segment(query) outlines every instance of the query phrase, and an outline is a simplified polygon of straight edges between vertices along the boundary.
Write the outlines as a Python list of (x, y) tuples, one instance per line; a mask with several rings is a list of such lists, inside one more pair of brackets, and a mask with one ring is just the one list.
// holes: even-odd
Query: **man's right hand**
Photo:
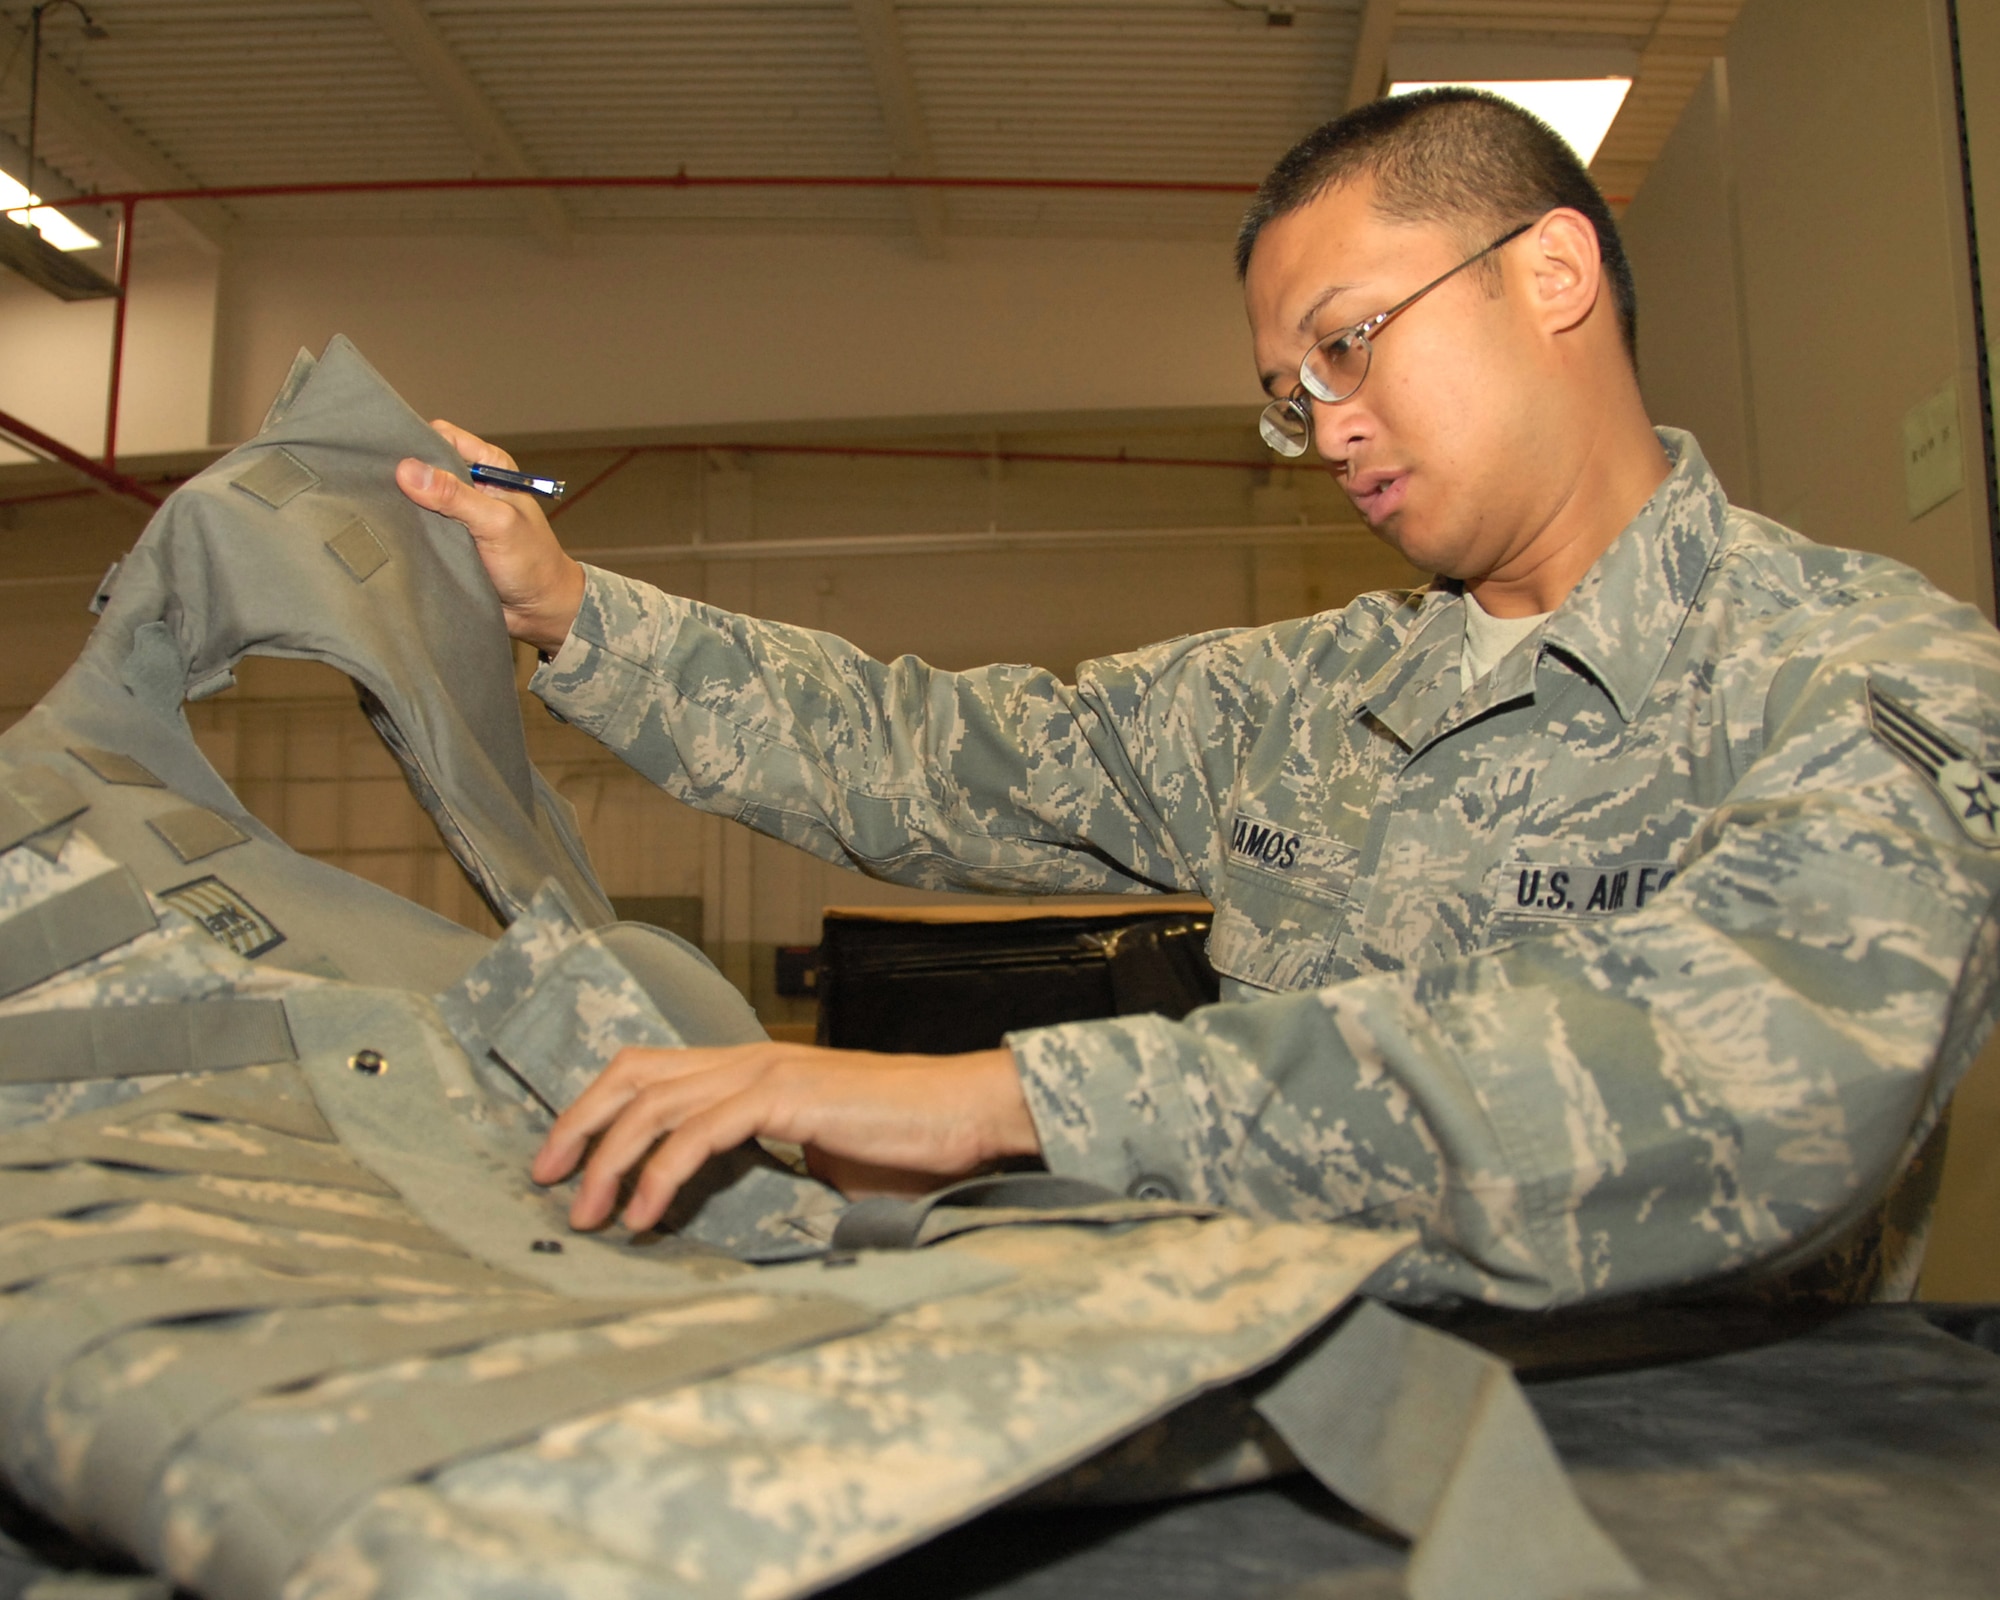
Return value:
[[(551, 657), (562, 647), (580, 609), (585, 584), (582, 567), (564, 552), (535, 496), (470, 484), (414, 458), (405, 458), (395, 470), (399, 487), (415, 504), (464, 524), (502, 605), (508, 634)], [(516, 469), (517, 463), (506, 453), (444, 420), (435, 420), (431, 425), (467, 462)]]

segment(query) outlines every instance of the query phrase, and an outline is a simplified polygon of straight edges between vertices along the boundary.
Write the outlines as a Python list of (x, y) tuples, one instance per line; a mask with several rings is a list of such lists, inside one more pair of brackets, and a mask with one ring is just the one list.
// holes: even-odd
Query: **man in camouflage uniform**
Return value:
[[(1648, 424), (1633, 371), (1631, 278), (1602, 198), (1553, 134), (1502, 103), (1450, 91), (1366, 107), (1305, 140), (1266, 180), (1238, 251), (1274, 443), (1315, 446), (1374, 529), (1439, 581), (1297, 622), (1207, 634), (1081, 666), (1074, 686), (1024, 666), (945, 674), (908, 657), (886, 666), (823, 634), (741, 618), (569, 561), (532, 505), (405, 464), (404, 491), (469, 526), (516, 634), (546, 653), (535, 691), (670, 792), (860, 870), (920, 886), (1028, 891), (1197, 890), (1211, 897), (1226, 1001), (1177, 1023), (1137, 1016), (1021, 1032), (1002, 1049), (944, 1061), (781, 1047), (625, 1052), (556, 1124), (535, 1165), (548, 1182), (590, 1154), (571, 1220), (606, 1221), (625, 1173), (643, 1168), (624, 1220), (646, 1226), (706, 1157), (756, 1133), (804, 1142), (852, 1186), (896, 1168), (917, 1184), (1017, 1154), (1136, 1195), (1173, 1196), (1275, 1216), (1419, 1227), (1425, 1242), (1375, 1288), (1392, 1298), (1540, 1307), (1683, 1286), (1821, 1256), (1852, 1237), (1923, 1146), (1994, 1020), (2000, 847), (2000, 635), (1897, 563), (1822, 547), (1728, 504), (1691, 437)], [(1907, 1289), (1914, 1251), (1878, 1222), (1842, 1293)], [(468, 460), (506, 458), (447, 428)]]

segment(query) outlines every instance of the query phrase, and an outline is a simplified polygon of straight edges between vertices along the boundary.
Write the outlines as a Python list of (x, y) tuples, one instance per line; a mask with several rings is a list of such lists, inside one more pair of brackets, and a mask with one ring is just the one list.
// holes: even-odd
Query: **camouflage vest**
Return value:
[[(1504, 1366), (1371, 1304), (1337, 1315), (1409, 1237), (1132, 1201), (1053, 1177), (977, 1181), (921, 1203), (856, 1205), (749, 1146), (710, 1166), (657, 1235), (579, 1236), (525, 1170), (545, 1125), (622, 1043), (725, 1043), (759, 1036), (751, 1010), (696, 949), (656, 929), (614, 922), (567, 807), (528, 763), (499, 609), (462, 529), (409, 505), (390, 478), (402, 455), (463, 467), (343, 340), (318, 361), (303, 356), (260, 434), (176, 492), (123, 564), (86, 652), (43, 704), (0, 739), (0, 1462), (11, 1492), (66, 1529), (217, 1600), (454, 1592), (804, 1594), (1067, 1471), (1082, 1489), (1189, 1488), (1302, 1459), (1348, 1499), (1416, 1540), (1412, 1593), (1552, 1595), (1632, 1586), (1632, 1572), (1585, 1517)], [(319, 659), (347, 673), (421, 803), (507, 931), (491, 941), (291, 849), (249, 813), (200, 753), (180, 706), (225, 688), (247, 653)]]

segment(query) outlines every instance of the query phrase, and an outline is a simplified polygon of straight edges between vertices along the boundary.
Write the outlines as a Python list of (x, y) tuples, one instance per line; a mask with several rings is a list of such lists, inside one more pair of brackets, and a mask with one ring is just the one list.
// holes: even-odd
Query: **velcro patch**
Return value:
[(326, 542), (326, 548), (340, 563), (357, 583), (364, 582), (389, 561), (389, 556), (379, 538), (365, 520), (357, 518)]
[(225, 818), (205, 807), (187, 806), (163, 813), (148, 819), (148, 825), (173, 850), (183, 863), (191, 863), (245, 841), (249, 837)]
[(284, 942), (285, 936), (240, 893), (212, 874), (161, 892), (158, 898), (185, 914), (218, 941), (245, 959), (260, 956)]
[(280, 509), (300, 494), (320, 484), (319, 476), (287, 450), (279, 449), (263, 456), (230, 480), (234, 486), (274, 509)]
[(1495, 915), (1556, 920), (1592, 919), (1644, 907), (1677, 876), (1677, 867), (1667, 862), (1633, 862), (1599, 865), (1513, 860), (1496, 869), (1490, 890)]
[(102, 781), (109, 784), (164, 788), (165, 783), (137, 760), (122, 753), (91, 746), (68, 746), (68, 753), (80, 762)]
[(1877, 736), (1928, 781), (1963, 832), (1974, 842), (1988, 849), (2000, 849), (2000, 773), (1978, 766), (1970, 752), (1924, 718), (1871, 682), (1867, 690), (1867, 707), (1871, 727)]

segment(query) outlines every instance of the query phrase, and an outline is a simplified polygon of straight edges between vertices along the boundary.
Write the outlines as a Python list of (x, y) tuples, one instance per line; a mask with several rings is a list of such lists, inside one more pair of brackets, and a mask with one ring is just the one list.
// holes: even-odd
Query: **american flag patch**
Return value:
[(284, 941), (284, 935), (240, 893), (212, 874), (161, 892), (159, 898), (187, 915), (219, 942), (246, 959), (260, 956)]

